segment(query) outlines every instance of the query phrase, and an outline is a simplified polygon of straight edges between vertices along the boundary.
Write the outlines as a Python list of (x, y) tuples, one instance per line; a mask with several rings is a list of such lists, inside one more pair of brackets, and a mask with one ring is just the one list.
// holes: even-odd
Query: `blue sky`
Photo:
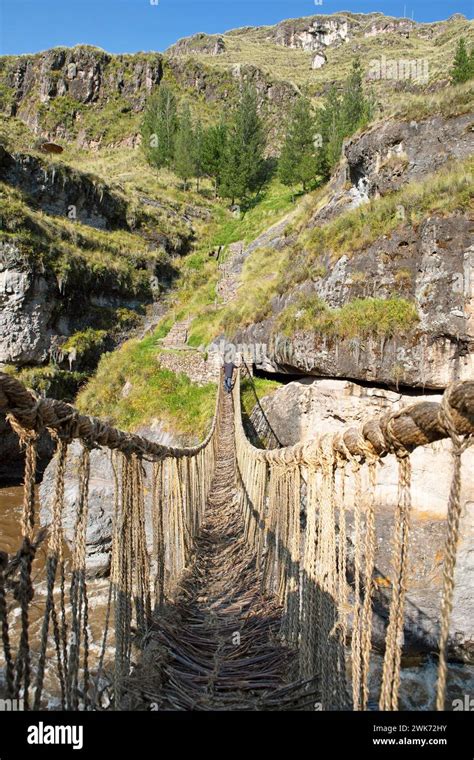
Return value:
[(406, 15), (421, 21), (432, 21), (446, 18), (458, 11), (472, 19), (473, 0), (380, 0), (322, 0), (322, 5), (316, 5), (314, 0), (157, 0), (127, 0), (0, 0), (0, 54), (11, 54), (35, 52), (59, 45), (72, 46), (79, 43), (85, 43), (101, 47), (110, 52), (130, 52), (154, 50), (162, 51), (179, 38), (200, 31), (214, 33), (241, 26), (271, 24), (283, 19), (320, 13), (329, 14), (343, 10), (358, 12), (380, 11), (388, 15), (402, 16), (406, 6)]

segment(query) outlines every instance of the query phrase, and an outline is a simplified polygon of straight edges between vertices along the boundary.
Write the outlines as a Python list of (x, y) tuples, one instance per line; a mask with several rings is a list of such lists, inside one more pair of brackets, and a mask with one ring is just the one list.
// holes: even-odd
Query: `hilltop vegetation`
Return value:
[[(48, 330), (61, 344), (35, 363), (10, 361), (10, 368), (39, 391), (72, 398), (81, 386), (80, 403), (130, 429), (159, 414), (186, 434), (205, 431), (213, 388), (196, 388), (183, 376), (174, 382), (168, 370), (157, 369), (158, 338), (177, 320), (193, 318), (188, 341), (191, 346), (205, 346), (218, 336), (231, 336), (270, 321), (272, 334), (306, 331), (334, 338), (388, 337), (418, 329), (419, 307), (407, 290), (410, 274), (403, 266), (384, 295), (357, 294), (336, 305), (313, 293), (341, 258), (356, 259), (380, 240), (390, 238), (405, 224), (416, 230), (432, 213), (441, 218), (468, 213), (470, 164), (463, 158), (433, 174), (342, 208), (320, 223), (312, 220), (334, 200), (334, 177), (340, 174), (343, 141), (394, 119), (420, 120), (438, 113), (447, 118), (470, 112), (473, 94), (473, 24), (460, 17), (427, 26), (380, 15), (341, 14), (292, 20), (277, 25), (185, 39), (165, 53), (114, 56), (89, 46), (58, 48), (42, 54), (0, 58), (0, 195), (2, 202), (0, 244), (14, 246), (16, 256), (48, 279), (57, 300)], [(284, 217), (279, 245), (252, 244), (244, 260), (235, 297), (227, 303), (216, 294), (222, 273), (209, 253), (220, 248), (219, 265), (231, 261), (231, 243), (247, 246)], [(163, 319), (142, 342), (136, 335), (151, 306)], [(417, 62), (416, 75), (392, 76), (386, 66), (392, 62)], [(80, 187), (82, 216), (70, 218), (65, 211)], [(401, 154), (382, 159), (397, 172), (405, 160)], [(51, 140), (63, 151), (49, 156), (41, 146)], [(36, 172), (36, 185), (25, 182), (25, 165)], [(359, 192), (356, 178), (347, 177), (346, 193)], [(136, 336), (117, 351), (109, 353), (130, 334)], [(95, 379), (83, 388), (104, 353)], [(407, 207), (409, 216), (401, 220), (396, 209)], [(127, 381), (134, 390), (122, 398)], [(63, 204), (50, 200), (56, 192)]]

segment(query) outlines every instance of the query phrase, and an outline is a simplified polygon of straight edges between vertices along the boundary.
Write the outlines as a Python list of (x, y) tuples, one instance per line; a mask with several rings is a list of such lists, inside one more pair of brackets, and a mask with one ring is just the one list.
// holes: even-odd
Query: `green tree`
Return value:
[(263, 154), (265, 142), (262, 122), (258, 113), (257, 92), (247, 84), (243, 89), (239, 103), (230, 125), (228, 138), (221, 168), (221, 186), (220, 191), (223, 196), (231, 199), (233, 204), (237, 199), (244, 199), (248, 192), (258, 189), (261, 185), (264, 172), (264, 161)]
[(311, 112), (310, 102), (304, 98), (299, 98), (293, 109), (289, 120), (284, 143), (282, 149), (278, 167), (278, 172), (280, 180), (283, 184), (291, 186), (301, 182), (305, 192), (309, 183), (316, 178), (318, 170), (315, 143), (315, 121)]
[(205, 175), (203, 152), (204, 136), (205, 132), (200, 121), (195, 125), (194, 132), (194, 175), (196, 179), (196, 186), (197, 192), (199, 192), (201, 180)]
[(344, 137), (349, 136), (362, 126), (368, 123), (371, 117), (371, 105), (365, 96), (363, 85), (363, 73), (360, 61), (357, 57), (353, 62), (351, 71), (347, 79), (345, 84), (341, 108), (342, 128)]
[(202, 167), (204, 174), (213, 179), (215, 187), (215, 194), (217, 195), (221, 179), (222, 169), (224, 161), (224, 156), (226, 151), (227, 139), (228, 134), (226, 125), (222, 122), (206, 129), (202, 135), (201, 154)]
[(186, 104), (182, 109), (179, 119), (179, 124), (175, 139), (174, 154), (174, 169), (176, 173), (184, 182), (184, 189), (187, 190), (188, 180), (196, 175), (196, 146), (195, 135), (189, 106)]
[(319, 111), (317, 118), (317, 126), (319, 131), (321, 146), (318, 156), (318, 167), (320, 174), (327, 180), (333, 168), (340, 158), (343, 140), (368, 123), (373, 116), (373, 101), (365, 95), (363, 84), (363, 74), (359, 59), (353, 61), (351, 71), (345, 83), (341, 99), (334, 86), (331, 87), (326, 96), (322, 107)]
[(341, 99), (334, 85), (333, 85), (328, 92), (323, 103), (323, 107), (319, 110), (317, 118), (317, 135), (319, 139), (318, 164), (318, 170), (322, 177), (328, 179), (334, 166), (340, 157), (344, 134), (343, 133), (342, 112)]
[(178, 124), (177, 107), (175, 95), (166, 85), (160, 85), (157, 91), (152, 94), (148, 100), (142, 124), (141, 132), (145, 153), (149, 163), (158, 168), (171, 165), (174, 157), (174, 145)]
[(460, 38), (457, 45), (455, 55), (453, 66), (451, 74), (453, 82), (457, 84), (468, 81), (474, 74), (473, 67), (473, 51), (472, 48), (469, 56), (464, 38)]

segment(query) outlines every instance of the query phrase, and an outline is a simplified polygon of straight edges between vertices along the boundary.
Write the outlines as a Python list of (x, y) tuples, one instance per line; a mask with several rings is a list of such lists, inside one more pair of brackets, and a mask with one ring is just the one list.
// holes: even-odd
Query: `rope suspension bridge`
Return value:
[[(25, 709), (46, 709), (45, 674), (54, 671), (62, 709), (103, 710), (100, 683), (110, 684), (111, 709), (145, 709), (153, 703), (163, 710), (312, 710), (376, 710), (369, 691), (372, 642), (378, 468), (386, 455), (396, 457), (399, 476), (398, 502), (394, 517), (390, 595), (383, 666), (377, 693), (378, 710), (399, 710), (399, 702), (411, 519), (411, 452), (443, 438), (451, 439), (452, 479), (447, 515), (438, 657), (437, 710), (444, 710), (447, 682), (447, 654), (461, 513), (461, 457), (474, 435), (474, 382), (456, 382), (446, 389), (441, 403), (420, 402), (336, 434), (325, 434), (287, 448), (259, 449), (249, 441), (242, 421), (239, 374), (231, 396), (219, 388), (211, 430), (200, 446), (174, 449), (119, 430), (62, 402), (37, 397), (10, 376), (0, 373), (0, 411), (5, 414), (25, 453), (21, 543), (16, 554), (0, 553), (0, 600), (5, 698), (22, 699)], [(89, 623), (90, 613), (86, 559), (91, 451), (100, 447), (110, 452), (115, 479), (108, 605), (103, 620), (103, 639), (98, 663), (91, 659)], [(46, 430), (55, 441), (55, 482), (50, 526), (37, 527), (36, 471), (38, 439)], [(75, 440), (82, 445), (76, 476), (79, 493), (73, 542), (66, 547), (63, 524), (68, 449)], [(45, 592), (38, 593), (35, 565), (40, 544), (47, 547)], [(41, 617), (40, 636), (33, 639), (30, 629), (33, 604)], [(351, 471), (356, 487), (350, 495), (345, 490), (346, 472)], [(354, 515), (353, 543), (349, 542), (348, 510)], [(147, 482), (143, 463), (151, 462), (151, 483)], [(152, 526), (152, 547), (147, 539), (148, 525)], [(104, 661), (112, 646), (112, 662)]]

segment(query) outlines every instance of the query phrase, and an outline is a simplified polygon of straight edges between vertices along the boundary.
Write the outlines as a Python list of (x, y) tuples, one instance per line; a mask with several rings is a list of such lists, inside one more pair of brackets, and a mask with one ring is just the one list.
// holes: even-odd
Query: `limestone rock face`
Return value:
[(226, 50), (225, 39), (220, 35), (212, 35), (203, 33), (199, 33), (189, 37), (181, 39), (166, 51), (168, 55), (173, 56), (200, 54), (215, 56), (223, 54)]
[[(79, 147), (97, 150), (103, 142), (104, 136), (89, 124), (87, 116), (91, 113), (99, 115), (102, 108), (115, 109), (116, 118), (121, 119), (123, 114), (141, 113), (152, 90), (160, 85), (166, 69), (166, 76), (175, 82), (178, 89), (192, 89), (209, 103), (224, 101), (237, 93), (242, 81), (248, 81), (255, 85), (260, 97), (268, 100), (274, 112), (298, 95), (298, 88), (288, 82), (274, 80), (253, 64), (237, 65), (238, 75), (228, 69), (218, 70), (206, 64), (205, 56), (220, 56), (227, 50), (224, 37), (216, 35), (196, 35), (191, 38), (181, 40), (169, 50), (166, 57), (158, 53), (143, 53), (112, 55), (98, 48), (81, 45), (71, 48), (57, 48), (40, 53), (13, 58), (1, 73), (0, 79), (11, 95), (8, 106), (9, 114), (20, 118), (36, 133), (50, 140), (74, 141)], [(137, 147), (140, 142), (136, 120), (130, 119), (130, 133), (119, 137), (117, 143), (108, 142), (115, 147)], [(56, 107), (68, 117), (60, 120), (54, 117)], [(53, 114), (47, 119), (44, 114)]]
[[(435, 649), (438, 637), (446, 518), (452, 470), (450, 443), (442, 441), (416, 450), (412, 455), (412, 528), (409, 567), (406, 636), (407, 644), (419, 650)], [(397, 410), (408, 404), (424, 400), (439, 401), (441, 396), (410, 396), (374, 387), (363, 387), (350, 381), (305, 379), (285, 385), (272, 395), (261, 400), (261, 405), (268, 420), (283, 445), (290, 445), (300, 440), (308, 440), (318, 434), (339, 432), (348, 426), (357, 426), (372, 417)], [(472, 598), (472, 588), (474, 584), (474, 485), (470, 476), (474, 469), (474, 451), (471, 447), (464, 453), (462, 462), (463, 484), (461, 498), (464, 505), (456, 577), (456, 593), (450, 633), (450, 647), (452, 656), (466, 660), (474, 659), (474, 604)], [(382, 645), (387, 612), (394, 518), (394, 510), (397, 504), (398, 474), (395, 458), (387, 455), (378, 469), (376, 499), (376, 528), (377, 534), (375, 583), (376, 587), (374, 633), (375, 641)], [(349, 536), (354, 541), (354, 530), (351, 498), (355, 492), (352, 472), (347, 467), (345, 489), (347, 497)], [(253, 411), (251, 421), (256, 432), (263, 435), (268, 429), (257, 406)], [(363, 494), (367, 487), (366, 474), (363, 474)]]
[(142, 106), (147, 93), (151, 91), (152, 87), (160, 82), (162, 75), (162, 57), (159, 53), (113, 56), (99, 49), (88, 46), (77, 46), (73, 48), (57, 48), (38, 54), (19, 57), (8, 83), (15, 91), (14, 111), (16, 115), (24, 115), (28, 107), (28, 95), (35, 91), (39, 92), (41, 103), (58, 96), (68, 96), (80, 103), (86, 104), (108, 99), (111, 95), (122, 95), (130, 99), (136, 107)]
[(275, 42), (291, 48), (298, 48), (312, 52), (322, 50), (326, 47), (335, 46), (348, 40), (350, 28), (348, 18), (336, 16), (331, 18), (317, 17), (306, 19), (298, 19), (295, 24), (290, 21), (280, 24), (273, 28), (270, 37)]
[(5, 242), (0, 242), (0, 363), (22, 365), (32, 363), (40, 363), (47, 357), (52, 333), (51, 324), (58, 290), (54, 279), (43, 272), (28, 258), (22, 255), (16, 245)]
[[(298, 48), (313, 52), (335, 47), (358, 38), (375, 37), (386, 34), (395, 34), (403, 38), (408, 38), (413, 30), (423, 36), (433, 36), (436, 32), (433, 25), (420, 25), (409, 19), (387, 17), (380, 13), (361, 14), (345, 12), (341, 12), (330, 16), (319, 15), (286, 20), (270, 28), (267, 34), (268, 40), (287, 47)], [(322, 5), (322, 0), (318, 0), (314, 5)]]
[(328, 202), (313, 215), (310, 226), (318, 226), (345, 211), (356, 207), (368, 201), (399, 189), (409, 181), (418, 181), (453, 161), (468, 158), (472, 152), (472, 134), (470, 130), (472, 113), (447, 119), (439, 114), (419, 121), (403, 121), (391, 120), (377, 124), (362, 134), (348, 139), (344, 144), (342, 161), (329, 183), (330, 193)]
[[(474, 342), (474, 252), (471, 221), (466, 214), (455, 212), (427, 216), (415, 225), (410, 220), (410, 208), (397, 207), (399, 223), (395, 230), (336, 260), (330, 249), (320, 252), (318, 274), (272, 299), (272, 316), (235, 333), (235, 341), (267, 344), (267, 358), (260, 366), (266, 371), (271, 371), (351, 378), (390, 385), (403, 385), (440, 389), (453, 380), (472, 378)], [(320, 227), (341, 214), (412, 181), (418, 181), (453, 161), (470, 156), (472, 139), (469, 128), (472, 116), (468, 114), (450, 119), (438, 115), (416, 123), (385, 121), (345, 143), (343, 162), (328, 185), (328, 200), (309, 217), (308, 230)], [(312, 332), (294, 333), (286, 338), (275, 333), (275, 318), (289, 305), (296, 302), (303, 295), (322, 299), (330, 308), (339, 308), (355, 299), (400, 297), (410, 300), (416, 307), (420, 322), (385, 338), (360, 337), (344, 338)], [(284, 223), (269, 230), (243, 249), (239, 262), (241, 270), (247, 256), (261, 246), (280, 250), (295, 243), (294, 233), (288, 232)], [(302, 245), (302, 251), (294, 254), (302, 265), (308, 253)]]
[(321, 68), (326, 64), (327, 60), (324, 54), (320, 52), (319, 52), (314, 55), (314, 56), (312, 60), (312, 70), (316, 70)]
[[(320, 263), (328, 267), (324, 275), (274, 299), (273, 308), (274, 316), (238, 332), (236, 336), (238, 342), (267, 344), (267, 360), (260, 366), (267, 371), (297, 372), (319, 376), (346, 377), (391, 385), (403, 384), (416, 387), (443, 388), (453, 380), (471, 378), (473, 373), (474, 331), (473, 313), (474, 295), (473, 275), (474, 249), (472, 245), (471, 224), (466, 216), (455, 214), (447, 217), (429, 216), (415, 229), (409, 225), (400, 226), (390, 237), (380, 238), (353, 257), (343, 256), (334, 265), (329, 251)], [(412, 300), (416, 305), (420, 322), (397, 334), (384, 338), (366, 337), (345, 338), (314, 333), (295, 333), (288, 337), (272, 334), (275, 317), (301, 294), (322, 298), (331, 308), (338, 308), (354, 299), (367, 297), (386, 298), (396, 295)]]

